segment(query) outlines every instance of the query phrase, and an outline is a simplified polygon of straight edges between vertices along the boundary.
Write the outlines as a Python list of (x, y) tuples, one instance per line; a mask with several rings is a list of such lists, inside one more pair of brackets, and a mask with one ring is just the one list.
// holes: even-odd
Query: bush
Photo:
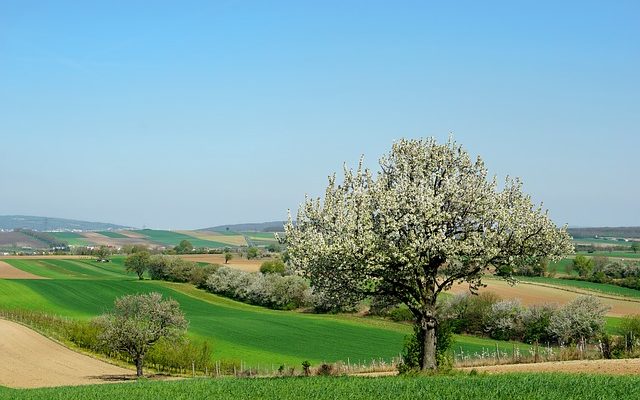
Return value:
[(605, 322), (605, 315), (608, 308), (604, 306), (600, 300), (593, 296), (580, 296), (565, 305), (550, 317), (549, 332), (561, 343), (576, 343), (582, 340), (588, 340), (592, 339), (602, 332)]
[(405, 306), (401, 305), (393, 308), (388, 312), (388, 317), (395, 322), (399, 322), (414, 321), (415, 318), (412, 312)]
[(487, 321), (491, 312), (491, 307), (499, 301), (499, 297), (491, 292), (484, 292), (478, 295), (461, 294), (454, 297), (446, 306), (447, 310), (446, 312), (452, 320), (452, 330), (456, 333), (484, 334), (485, 321)]
[(148, 272), (152, 279), (157, 280), (161, 280), (177, 282), (189, 282), (199, 287), (203, 287), (209, 275), (218, 270), (221, 266), (213, 264), (201, 266), (196, 263), (192, 262), (176, 257), (160, 255), (150, 257), (148, 264)]
[(105, 353), (106, 349), (102, 345), (99, 339), (100, 329), (96, 324), (82, 321), (72, 321), (67, 324), (66, 329), (67, 338), (73, 343), (82, 348), (88, 349), (97, 352)]
[(254, 247), (249, 247), (247, 250), (247, 259), (253, 259), (258, 257), (259, 253), (259, 252), (258, 248)]
[(328, 376), (333, 375), (333, 371), (334, 371), (333, 365), (325, 363), (323, 363), (318, 367), (317, 371), (317, 375), (322, 376)]
[(197, 371), (213, 370), (213, 365), (211, 361), (212, 349), (208, 342), (194, 343), (186, 339), (175, 341), (161, 339), (152, 346), (145, 357), (147, 363), (151, 364), (161, 371), (173, 371), (184, 372), (191, 371), (194, 366)]
[(284, 275), (286, 267), (284, 263), (280, 260), (274, 260), (270, 261), (266, 261), (261, 264), (260, 271), (262, 274), (272, 273)]
[(628, 352), (633, 352), (640, 342), (640, 314), (636, 315), (630, 315), (623, 317), (620, 328), (626, 342), (625, 347), (630, 351)]
[(590, 258), (580, 254), (576, 255), (573, 261), (573, 267), (578, 273), (581, 277), (585, 277), (590, 276), (593, 270), (594, 266), (594, 261)]
[(551, 318), (556, 311), (556, 306), (551, 304), (545, 304), (543, 305), (535, 305), (524, 309), (521, 315), (522, 321), (522, 340), (528, 343), (548, 343), (554, 339), (549, 333), (549, 326)]
[[(419, 324), (414, 324), (413, 334), (406, 336), (402, 354), (402, 363), (399, 367), (399, 373), (407, 373), (420, 370), (420, 360), (421, 350), (423, 346), (424, 340)], [(438, 324), (436, 330), (436, 359), (438, 366), (442, 369), (448, 369), (452, 367), (453, 363), (451, 359), (448, 355), (448, 351), (453, 343), (453, 333), (451, 321), (447, 319), (442, 319)]]
[(204, 285), (209, 291), (239, 300), (276, 309), (294, 309), (306, 305), (309, 298), (309, 286), (306, 280), (296, 275), (284, 276), (273, 274), (250, 273), (237, 270), (227, 267), (220, 267), (209, 276)]
[(522, 308), (519, 300), (504, 300), (492, 304), (489, 310), (485, 324), (485, 330), (491, 338), (499, 340), (506, 340), (515, 339), (519, 337), (522, 330)]

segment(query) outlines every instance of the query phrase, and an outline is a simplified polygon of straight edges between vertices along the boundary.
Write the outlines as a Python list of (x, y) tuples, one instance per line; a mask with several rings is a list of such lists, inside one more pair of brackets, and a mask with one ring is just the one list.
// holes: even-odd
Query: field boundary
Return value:
[(617, 296), (604, 293), (600, 291), (595, 290), (591, 290), (576, 288), (571, 287), (562, 285), (555, 285), (544, 283), (535, 282), (522, 280), (518, 280), (519, 283), (537, 286), (550, 288), (564, 291), (573, 293), (582, 294), (593, 295), (597, 297), (613, 300), (624, 301), (636, 303), (640, 303), (640, 299), (630, 297), (622, 296)]

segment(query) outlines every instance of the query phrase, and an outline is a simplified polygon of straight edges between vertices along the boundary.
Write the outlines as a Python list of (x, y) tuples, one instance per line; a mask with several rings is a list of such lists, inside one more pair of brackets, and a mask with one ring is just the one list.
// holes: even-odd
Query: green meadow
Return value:
[(83, 399), (90, 400), (127, 398), (141, 400), (170, 399), (174, 400), (209, 399), (271, 399), (286, 400), (295, 399), (406, 400), (464, 400), (484, 398), (495, 400), (532, 399), (559, 400), (581, 400), (636, 399), (640, 397), (640, 376), (619, 376), (548, 374), (534, 374), (477, 375), (459, 374), (449, 376), (360, 378), (354, 377), (269, 378), (263, 379), (194, 379), (162, 382), (146, 381), (88, 386), (30, 389), (10, 389), (0, 387), (0, 399), (50, 400), (63, 399)]

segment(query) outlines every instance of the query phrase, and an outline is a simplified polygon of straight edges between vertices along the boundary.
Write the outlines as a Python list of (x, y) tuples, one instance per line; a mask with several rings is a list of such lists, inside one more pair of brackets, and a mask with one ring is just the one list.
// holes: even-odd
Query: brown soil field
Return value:
[(28, 388), (105, 383), (130, 379), (135, 375), (133, 371), (112, 365), (107, 363), (73, 351), (55, 342), (20, 324), (0, 319), (0, 360), (0, 385), (15, 388)]
[(0, 261), (0, 279), (47, 279), (21, 270), (12, 266), (4, 261)]
[[(564, 304), (583, 294), (591, 294), (600, 298), (604, 304), (610, 307), (608, 315), (613, 316), (623, 316), (631, 314), (638, 314), (640, 311), (640, 303), (632, 299), (628, 299), (606, 295), (602, 295), (596, 292), (580, 291), (572, 291), (554, 287), (521, 282), (514, 286), (509, 285), (506, 281), (494, 279), (485, 279), (486, 288), (481, 288), (479, 292), (493, 292), (503, 299), (519, 299), (524, 305), (528, 305), (550, 303)], [(468, 285), (464, 284), (457, 284), (450, 289), (450, 293), (459, 293), (468, 292)]]
[(471, 367), (460, 368), (469, 372), (472, 368), (479, 372), (492, 373), (534, 372), (567, 373), (601, 374), (610, 375), (636, 375), (640, 374), (640, 359), (637, 358), (633, 359), (605, 360), (581, 360), (558, 362), (548, 362), (525, 364), (512, 364), (491, 366)]
[(0, 232), (0, 246), (6, 247), (10, 247), (14, 246), (19, 247), (30, 247), (35, 248), (48, 247), (45, 243), (19, 232)]
[(144, 239), (132, 238), (111, 238), (100, 234), (95, 232), (85, 232), (81, 234), (85, 237), (85, 238), (98, 245), (112, 246), (117, 247), (121, 247), (127, 245), (132, 245), (141, 244), (147, 246), (151, 246), (155, 245), (149, 241)]
[(224, 254), (194, 254), (192, 255), (180, 255), (181, 258), (191, 261), (200, 262), (205, 262), (207, 263), (224, 265), (229, 267), (236, 268), (248, 272), (254, 272), (258, 271), (262, 263), (269, 260), (268, 258), (264, 258), (248, 260), (245, 258), (240, 258), (236, 253), (234, 256), (226, 265), (224, 262)]
[(225, 235), (218, 233), (213, 232), (197, 231), (176, 231), (180, 233), (198, 238), (198, 239), (214, 241), (231, 245), (232, 246), (247, 246), (244, 236), (240, 235)]

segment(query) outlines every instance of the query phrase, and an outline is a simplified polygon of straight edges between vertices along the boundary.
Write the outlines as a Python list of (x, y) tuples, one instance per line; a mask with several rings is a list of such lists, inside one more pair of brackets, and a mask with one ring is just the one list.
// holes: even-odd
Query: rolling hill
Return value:
[(66, 231), (77, 230), (83, 231), (110, 230), (126, 229), (127, 227), (110, 223), (92, 222), (68, 219), (20, 215), (4, 215), (0, 217), (0, 229), (6, 230), (21, 229), (27, 229), (37, 231), (51, 231), (62, 230)]

